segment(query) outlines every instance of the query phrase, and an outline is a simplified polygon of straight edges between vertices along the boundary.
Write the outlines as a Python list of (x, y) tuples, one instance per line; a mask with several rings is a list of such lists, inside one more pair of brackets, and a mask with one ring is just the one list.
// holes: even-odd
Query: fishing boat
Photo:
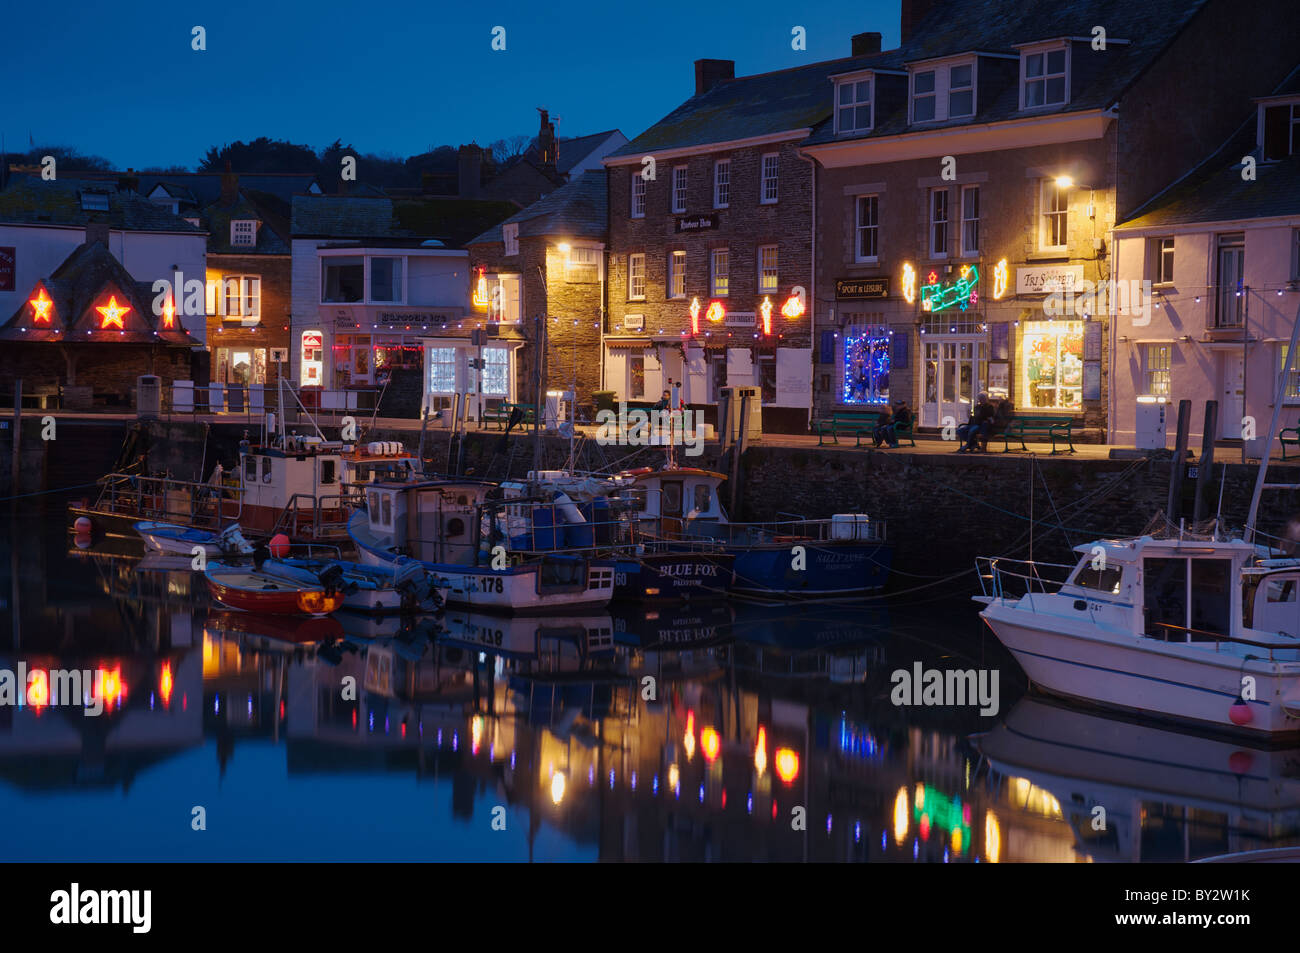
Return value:
[(642, 502), (637, 517), (642, 537), (670, 548), (687, 549), (706, 543), (716, 544), (734, 559), (734, 591), (760, 598), (833, 600), (861, 598), (885, 587), (892, 559), (892, 546), (886, 541), (885, 522), (860, 514), (838, 514), (826, 519), (792, 518), (762, 523), (740, 523), (731, 521), (722, 505), (717, 488), (726, 480), (725, 474), (696, 468), (667, 468), (629, 473)]
[(277, 577), (251, 567), (209, 563), (205, 571), (209, 589), (214, 600), (228, 607), (261, 614), (324, 616), (341, 607), (344, 594), (339, 590), (327, 587), (318, 582), (310, 584)]
[(1239, 538), (1194, 538), (1180, 532), (1164, 539), (1151, 535), (1127, 539), (1099, 540), (1076, 547), (1078, 561), (1075, 566), (984, 557), (976, 561), (983, 588), (981, 617), (1040, 689), (1062, 697), (1238, 733), (1281, 739), (1300, 735), (1300, 560), (1268, 558), (1267, 551)]
[(206, 557), (215, 558), (225, 556), (250, 555), (255, 547), (243, 537), (239, 524), (234, 524), (219, 532), (159, 521), (141, 521), (134, 524), (134, 529), (144, 541), (147, 551), (168, 555), (193, 556), (196, 548), (202, 550)]
[(443, 603), (437, 580), (418, 561), (408, 558), (394, 561), (391, 567), (378, 567), (336, 559), (290, 558), (266, 559), (259, 568), (262, 573), (306, 585), (321, 585), (343, 593), (342, 608), (369, 613), (406, 613), (436, 611)]
[(511, 560), (503, 547), (495, 551), (482, 531), (484, 505), (495, 484), (472, 480), (436, 480), (415, 482), (370, 484), (365, 491), (365, 508), (354, 513), (348, 524), (348, 534), (365, 564), (390, 569), (404, 556), (414, 558), (447, 584), (446, 602), (456, 606), (519, 613), (567, 612), (576, 606), (603, 606), (613, 597), (614, 561), (580, 554), (555, 553), (530, 559)]

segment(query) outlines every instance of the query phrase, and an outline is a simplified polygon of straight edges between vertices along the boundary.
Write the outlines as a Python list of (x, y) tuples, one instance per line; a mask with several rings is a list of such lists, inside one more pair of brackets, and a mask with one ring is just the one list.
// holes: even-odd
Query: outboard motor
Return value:
[(318, 579), (325, 589), (327, 594), (331, 595), (341, 592), (347, 594), (355, 592), (357, 587), (355, 583), (350, 584), (346, 582), (342, 568), (336, 564), (332, 564), (316, 575)]

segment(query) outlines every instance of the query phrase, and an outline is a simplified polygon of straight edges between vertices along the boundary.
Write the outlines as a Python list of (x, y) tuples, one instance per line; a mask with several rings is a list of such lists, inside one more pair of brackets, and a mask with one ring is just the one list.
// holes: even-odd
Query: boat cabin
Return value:
[(322, 509), (339, 509), (342, 504), (340, 497), (344, 492), (344, 468), (338, 443), (326, 443), (319, 438), (287, 435), (277, 445), (262, 447), (249, 446), (241, 448), (239, 470), (242, 491), (241, 500), (244, 507), (262, 507), (281, 511), (298, 495), (301, 506), (313, 505)]
[[(1091, 612), (1098, 622), (1164, 641), (1215, 641), (1241, 634), (1244, 628), (1276, 630), (1270, 625), (1259, 625), (1269, 614), (1266, 600), (1264, 616), (1254, 612), (1254, 625), (1244, 607), (1253, 608), (1254, 586), (1239, 584), (1256, 559), (1256, 547), (1241, 540), (1218, 542), (1143, 537), (1129, 540), (1103, 540), (1075, 547), (1081, 558), (1057, 595), (1075, 598), (1074, 609)], [(1278, 583), (1300, 579), (1300, 564), (1278, 572)], [(1282, 584), (1275, 591), (1282, 595)]]
[(651, 532), (680, 533), (694, 521), (716, 524), (729, 522), (721, 504), (717, 488), (727, 479), (723, 473), (693, 468), (684, 468), (644, 472), (636, 476), (636, 485), (644, 495), (644, 503), (638, 515), (644, 528)]
[(486, 482), (467, 480), (463, 481), (433, 481), (417, 483), (385, 482), (370, 484), (365, 491), (369, 531), (387, 547), (428, 562), (475, 565), (478, 552), (480, 507), (494, 485)]

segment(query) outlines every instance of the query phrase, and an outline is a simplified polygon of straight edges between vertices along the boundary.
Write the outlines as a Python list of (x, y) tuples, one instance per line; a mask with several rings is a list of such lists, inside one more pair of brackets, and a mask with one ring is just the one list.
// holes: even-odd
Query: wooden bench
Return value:
[(867, 412), (865, 413), (836, 413), (829, 417), (815, 422), (819, 440), (818, 446), (823, 445), (825, 433), (829, 432), (834, 443), (838, 445), (838, 433), (842, 432), (848, 435), (854, 435), (856, 439), (855, 446), (860, 446), (863, 434), (870, 436), (878, 425), (883, 415), (878, 412)]
[(1016, 438), (1021, 442), (1022, 450), (1028, 451), (1025, 441), (1025, 437), (1038, 437), (1052, 441), (1052, 454), (1057, 452), (1057, 441), (1065, 441), (1071, 453), (1077, 452), (1072, 443), (1072, 421), (1055, 417), (1027, 416), (1017, 416), (1010, 421), (1003, 433), (992, 435), (990, 439), (1004, 439), (1004, 453), (1009, 451), (1009, 441)]
[(480, 423), (496, 423), (496, 429), (503, 430), (508, 424), (514, 408), (518, 407), (524, 412), (523, 422), (526, 426), (533, 424), (536, 418), (535, 405), (531, 404), (502, 402), (497, 409), (485, 409), (481, 412)]
[(895, 435), (900, 445), (905, 437), (910, 446), (915, 447), (914, 436), (915, 413), (912, 418), (908, 423), (894, 423), (893, 426)]
[(1285, 461), (1287, 457), (1286, 449), (1288, 445), (1295, 446), (1300, 451), (1300, 426), (1295, 427), (1283, 428), (1279, 431), (1278, 439), (1282, 447), (1282, 459)]

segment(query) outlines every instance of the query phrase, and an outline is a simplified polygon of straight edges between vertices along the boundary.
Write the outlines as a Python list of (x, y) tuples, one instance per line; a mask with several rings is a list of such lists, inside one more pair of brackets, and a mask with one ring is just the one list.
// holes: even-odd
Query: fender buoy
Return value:
[(92, 523), (90, 519), (84, 515), (78, 517), (74, 522), (74, 530), (77, 535), (89, 535), (92, 531)]
[(288, 556), (290, 549), (290, 541), (287, 535), (281, 533), (273, 536), (269, 543), (269, 548), (272, 554), (276, 558), (284, 558)]
[(1234, 752), (1229, 756), (1228, 763), (1229, 769), (1235, 774), (1240, 775), (1244, 775), (1250, 770), (1253, 765), (1254, 756), (1250, 752), (1239, 750)]
[(1249, 706), (1239, 694), (1236, 701), (1230, 706), (1229, 713), (1229, 717), (1233, 724), (1239, 726), (1244, 726), (1250, 724), (1253, 719), (1253, 714)]

